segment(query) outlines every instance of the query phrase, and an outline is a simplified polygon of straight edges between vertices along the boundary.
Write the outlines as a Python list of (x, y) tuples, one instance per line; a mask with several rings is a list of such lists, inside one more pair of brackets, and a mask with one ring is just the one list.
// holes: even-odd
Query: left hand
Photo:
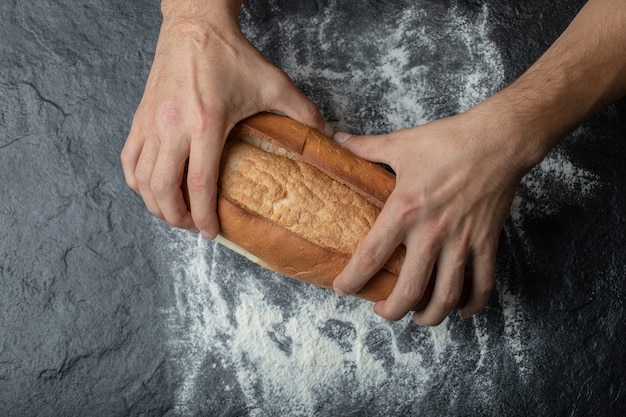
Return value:
[(468, 317), (482, 309), (487, 303), (494, 285), (495, 259), (500, 232), (508, 215), (517, 185), (529, 167), (522, 158), (518, 144), (523, 144), (522, 132), (509, 129), (501, 119), (489, 116), (475, 108), (464, 113), (420, 126), (380, 136), (351, 136), (340, 132), (334, 139), (361, 158), (389, 165), (396, 173), (396, 186), (370, 232), (361, 243), (345, 268), (334, 281), (334, 288), (340, 294), (354, 294), (380, 269), (395, 249), (403, 243), (406, 247), (406, 257), (394, 289), (387, 299), (373, 305), (376, 313), (388, 320), (398, 320), (414, 309), (423, 297), (430, 279), (435, 279), (433, 292), (425, 307), (413, 315), (414, 322), (421, 325), (436, 325), (442, 322), (452, 310), (457, 309), (462, 317)]

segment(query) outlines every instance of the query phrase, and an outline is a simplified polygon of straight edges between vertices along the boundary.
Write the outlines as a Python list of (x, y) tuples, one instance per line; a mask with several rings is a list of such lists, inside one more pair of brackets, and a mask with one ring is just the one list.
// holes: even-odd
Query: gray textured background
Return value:
[[(501, 240), (496, 290), (487, 309), (470, 321), (453, 316), (436, 329), (417, 328), (407, 320), (389, 324), (374, 317), (367, 302), (335, 299), (335, 295), (264, 271), (227, 250), (170, 228), (152, 218), (125, 183), (118, 158), (149, 69), (160, 20), (157, 1), (96, 0), (77, 2), (61, 0), (3, 1), (0, 9), (0, 416), (377, 415), (623, 415), (626, 410), (623, 376), (626, 370), (624, 303), (626, 288), (626, 106), (622, 100), (576, 130), (522, 182)], [(257, 1), (246, 3), (241, 19), (248, 36), (272, 61), (286, 70), (336, 127), (378, 134), (460, 112), (510, 82), (543, 52), (576, 13), (582, 2), (517, 1), (394, 1)]]

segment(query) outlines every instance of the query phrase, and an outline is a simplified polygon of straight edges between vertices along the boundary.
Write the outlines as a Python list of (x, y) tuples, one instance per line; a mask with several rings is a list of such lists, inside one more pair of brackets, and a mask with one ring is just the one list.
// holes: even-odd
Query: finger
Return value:
[(495, 255), (489, 253), (473, 257), (471, 267), (471, 287), (466, 301), (459, 307), (459, 315), (464, 318), (469, 317), (481, 310), (486, 306), (493, 290), (495, 274)]
[(432, 296), (435, 284), (437, 271), (437, 267), (436, 262), (432, 270), (428, 283), (424, 292), (419, 301), (410, 311), (420, 311), (426, 308)]
[(139, 194), (139, 190), (135, 176), (136, 167), (144, 145), (144, 135), (140, 135), (134, 125), (133, 126), (124, 146), (120, 154), (120, 158), (126, 182), (128, 186)]
[(360, 290), (375, 273), (378, 272), (402, 241), (404, 232), (390, 220), (393, 217), (387, 215), (389, 209), (385, 206), (370, 231), (357, 248), (343, 271), (338, 275), (333, 284), (334, 289), (338, 294), (343, 295), (353, 294)]
[(141, 195), (148, 210), (158, 218), (164, 219), (156, 200), (151, 189), (151, 179), (158, 154), (160, 144), (158, 139), (153, 139), (149, 140), (146, 140), (138, 160), (135, 172), (135, 176), (140, 195)]
[(154, 196), (164, 217), (165, 221), (171, 225), (189, 230), (196, 231), (191, 214), (184, 200), (181, 188), (187, 158), (189, 154), (189, 143), (188, 139), (179, 137), (171, 137), (173, 138), (163, 139), (161, 145), (151, 180), (151, 188)]
[(214, 239), (219, 232), (219, 224), (216, 212), (217, 188), (217, 182), (220, 160), (227, 130), (214, 126), (205, 140), (192, 140), (189, 159), (187, 183), (191, 213), (195, 226), (206, 239)]
[(436, 257), (432, 249), (416, 244), (411, 244), (407, 243), (407, 253), (395, 286), (388, 298), (375, 304), (374, 311), (382, 317), (388, 320), (398, 320), (404, 317), (408, 312), (413, 310), (422, 298), (430, 281)]
[(462, 251), (447, 247), (444, 247), (439, 257), (437, 264), (437, 273), (434, 290), (430, 301), (424, 309), (413, 314), (413, 321), (418, 324), (425, 326), (434, 326), (440, 324), (458, 305), (461, 295), (463, 287), (466, 257), (467, 255)]
[(317, 105), (307, 97), (296, 87), (288, 76), (283, 73), (284, 77), (277, 85), (274, 96), (270, 98), (270, 105), (271, 109), (278, 111), (293, 119), (311, 127), (315, 129), (329, 137), (333, 136), (334, 132), (333, 128), (327, 123)]
[(370, 161), (389, 164), (389, 161), (387, 149), (387, 139), (385, 135), (365, 135), (361, 136), (353, 135), (343, 132), (339, 132), (334, 135), (333, 139), (347, 149), (356, 155), (362, 158)]
[(471, 260), (468, 260), (468, 262), (465, 266), (464, 273), (463, 287), (461, 295), (456, 309), (460, 311), (467, 303), (471, 294), (473, 278), (472, 279), (473, 274)]

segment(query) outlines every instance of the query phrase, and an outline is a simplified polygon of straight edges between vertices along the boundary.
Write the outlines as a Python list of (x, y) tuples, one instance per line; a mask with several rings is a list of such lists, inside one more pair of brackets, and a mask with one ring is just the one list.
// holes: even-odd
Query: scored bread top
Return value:
[[(232, 140), (227, 143), (224, 150), (225, 162), (222, 167), (220, 185), (221, 195), (233, 203), (251, 212), (261, 216), (318, 245), (345, 254), (352, 254), (360, 242), (371, 228), (380, 211), (363, 196), (304, 162), (280, 156), (265, 151), (245, 142), (245, 137), (244, 141)], [(392, 272), (398, 273), (397, 267)]]
[[(393, 175), (376, 165), (360, 159), (316, 131), (282, 116), (265, 113), (242, 122), (231, 134), (224, 149), (220, 171), (219, 190), (220, 196), (241, 209), (265, 219), (322, 248), (344, 256), (347, 260), (372, 227), (388, 194)], [(400, 247), (383, 268), (395, 275), (399, 273), (404, 253)], [(280, 253), (265, 253), (266, 257), (276, 257), (276, 262), (261, 258), (262, 263), (275, 270), (282, 266), (276, 264), (287, 262)], [(256, 236), (252, 228), (249, 235), (238, 239), (270, 241), (272, 236)], [(244, 247), (252, 242), (233, 242)]]
[[(223, 150), (228, 162), (223, 165), (220, 185), (223, 196), (232, 202), (322, 246), (344, 253), (352, 253), (356, 248), (353, 235), (360, 235), (361, 231), (370, 229), (378, 214), (379, 210), (360, 195), (343, 185), (320, 173), (313, 167), (300, 161), (284, 158), (257, 148), (245, 142), (230, 141)], [(339, 214), (351, 221), (345, 222), (337, 218)]]
[(247, 136), (257, 138), (280, 146), (300, 156), (301, 160), (315, 167), (337, 181), (353, 189), (381, 209), (395, 186), (395, 176), (378, 165), (360, 158), (314, 129), (306, 126), (287, 117), (269, 113), (261, 113), (242, 121), (233, 130), (230, 136)]

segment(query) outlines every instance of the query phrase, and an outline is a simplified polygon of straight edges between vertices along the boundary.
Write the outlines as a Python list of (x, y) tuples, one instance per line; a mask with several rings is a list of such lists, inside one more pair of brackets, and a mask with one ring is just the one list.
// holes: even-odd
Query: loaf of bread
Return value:
[[(262, 113), (240, 122), (232, 131), (226, 143), (221, 162), (218, 190), (218, 213), (220, 228), (219, 242), (266, 268), (296, 279), (330, 289), (335, 278), (342, 270), (359, 244), (371, 228), (385, 202), (395, 185), (395, 176), (378, 165), (361, 159), (315, 130), (286, 117), (269, 113)], [(385, 265), (356, 296), (375, 301), (387, 298), (394, 286), (404, 258), (404, 247), (400, 246)]]

